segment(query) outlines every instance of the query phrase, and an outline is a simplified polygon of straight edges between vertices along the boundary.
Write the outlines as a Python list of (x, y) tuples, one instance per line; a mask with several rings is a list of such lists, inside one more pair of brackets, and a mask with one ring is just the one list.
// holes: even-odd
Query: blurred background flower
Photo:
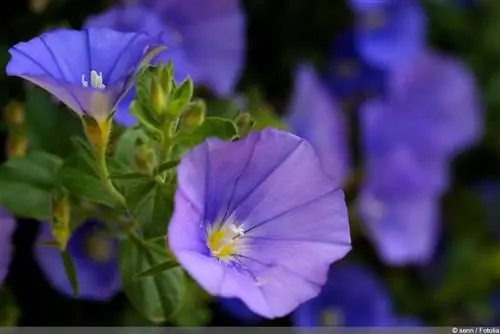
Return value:
[[(500, 278), (499, 224), (500, 218), (500, 76), (499, 1), (431, 0), (351, 0), (337, 1), (175, 0), (97, 1), (34, 0), (12, 3), (12, 8), (1, 13), (0, 60), (5, 67), (11, 60), (10, 74), (30, 76), (37, 85), (40, 73), (22, 73), (12, 68), (21, 56), (10, 58), (8, 48), (58, 28), (110, 28), (125, 33), (146, 33), (170, 46), (152, 61), (173, 61), (176, 81), (191, 77), (195, 84), (195, 96), (207, 100), (208, 115), (236, 118), (241, 126), (251, 127), (248, 114), (253, 117), (259, 130), (269, 125), (286, 129), (310, 142), (327, 173), (338, 180), (344, 190), (349, 211), (352, 250), (346, 258), (330, 267), (328, 281), (318, 296), (305, 302), (285, 318), (267, 320), (255, 314), (239, 299), (211, 298), (191, 280), (185, 301), (168, 324), (177, 325), (406, 326), (498, 325)], [(57, 249), (40, 245), (42, 238), (50, 238), (50, 225), (24, 219), (23, 212), (13, 210), (18, 200), (36, 209), (42, 205), (23, 183), (17, 185), (15, 197), (1, 193), (2, 185), (14, 183), (9, 170), (14, 164), (0, 169), (0, 201), (6, 211), (0, 214), (0, 266), (1, 296), (16, 296), (0, 299), (0, 310), (17, 310), (11, 320), (21, 325), (138, 325), (151, 324), (136, 312), (123, 295), (116, 265), (116, 245), (110, 235), (95, 231), (104, 224), (90, 220), (77, 227), (67, 245), (80, 281), (80, 296), (74, 296)], [(81, 130), (75, 117), (40, 90), (3, 75), (0, 99), (5, 113), (0, 127), (4, 159), (20, 157), (34, 150), (43, 150), (63, 158), (71, 152), (69, 137)], [(70, 56), (57, 58), (63, 66), (81, 57), (84, 49), (72, 47), (63, 37), (56, 46)], [(50, 75), (61, 82), (61, 74), (51, 59), (26, 49), (42, 67), (24, 57), (37, 71), (51, 63)], [(115, 120), (124, 127), (135, 123), (128, 110), (134, 91), (122, 101)], [(120, 49), (110, 44), (109, 53), (116, 56)], [(70, 81), (81, 84), (79, 71)], [(119, 136), (124, 128), (118, 127), (114, 135)]]

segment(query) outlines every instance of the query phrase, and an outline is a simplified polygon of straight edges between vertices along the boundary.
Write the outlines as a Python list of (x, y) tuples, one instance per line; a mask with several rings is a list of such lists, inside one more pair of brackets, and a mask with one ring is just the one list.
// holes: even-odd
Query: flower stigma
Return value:
[[(97, 73), (96, 71), (92, 70), (90, 73), (90, 81), (91, 87), (99, 89), (105, 89), (106, 87), (103, 83), (103, 76), (102, 72)], [(89, 87), (89, 83), (85, 78), (85, 74), (82, 74), (82, 79), (81, 79), (83, 87)]]
[(241, 241), (240, 237), (244, 235), (244, 229), (240, 226), (238, 226), (233, 223), (226, 222), (221, 224), (215, 224), (208, 232), (207, 245), (212, 255), (224, 261), (231, 259), (238, 251), (239, 246), (241, 245)]
[(112, 240), (107, 236), (100, 233), (94, 233), (88, 237), (86, 241), (86, 253), (94, 262), (101, 263), (109, 261), (114, 255), (114, 245)]

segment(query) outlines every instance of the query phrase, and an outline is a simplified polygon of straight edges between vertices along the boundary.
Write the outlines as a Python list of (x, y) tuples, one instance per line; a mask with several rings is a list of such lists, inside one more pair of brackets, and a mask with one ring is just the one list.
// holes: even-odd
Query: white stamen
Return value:
[(82, 76), (81, 80), (82, 84), (84, 87), (88, 87), (88, 81), (85, 80), (85, 76), (83, 73)]
[[(97, 73), (96, 71), (92, 70), (90, 73), (90, 83), (91, 87), (99, 89), (105, 89), (106, 87), (103, 83), (103, 76), (102, 72)], [(89, 83), (85, 78), (85, 74), (82, 74), (82, 85), (85, 87), (89, 87)]]

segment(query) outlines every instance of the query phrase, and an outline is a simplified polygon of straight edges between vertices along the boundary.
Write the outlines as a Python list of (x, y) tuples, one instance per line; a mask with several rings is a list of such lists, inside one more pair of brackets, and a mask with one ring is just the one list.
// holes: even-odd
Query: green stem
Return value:
[(115, 187), (112, 183), (109, 174), (106, 161), (106, 147), (98, 147), (96, 156), (98, 165), (98, 170), (101, 181), (104, 186), (109, 193), (117, 202), (125, 207), (126, 205), (126, 201), (124, 197)]

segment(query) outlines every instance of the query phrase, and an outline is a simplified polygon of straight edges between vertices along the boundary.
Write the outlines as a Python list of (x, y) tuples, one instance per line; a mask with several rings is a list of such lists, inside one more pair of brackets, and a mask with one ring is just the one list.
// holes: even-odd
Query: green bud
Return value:
[(194, 101), (189, 104), (184, 110), (181, 115), (179, 121), (180, 129), (193, 129), (201, 125), (205, 118), (206, 110), (206, 106), (203, 100), (197, 100), (199, 101)]
[(192, 80), (188, 78), (182, 82), (179, 86), (175, 87), (170, 97), (170, 103), (168, 108), (169, 112), (174, 115), (178, 115), (183, 109), (185, 109), (192, 98), (194, 89)]
[(173, 85), (173, 64), (170, 60), (167, 65), (159, 67), (158, 70), (158, 75), (161, 87), (162, 87), (165, 94), (165, 96), (169, 97), (172, 91)]
[(247, 135), (251, 132), (254, 127), (256, 123), (253, 119), (249, 113), (240, 113), (235, 119), (235, 123), (237, 127), (239, 136), (243, 137)]
[(70, 206), (67, 194), (59, 193), (53, 196), (52, 201), (52, 215), (51, 228), (52, 234), (56, 242), (61, 250), (64, 251), (66, 248), (70, 235), (70, 230), (69, 226), (70, 222)]
[(133, 158), (134, 165), (137, 170), (148, 174), (152, 174), (156, 165), (156, 158), (154, 150), (149, 145), (145, 144), (140, 144), (135, 147), (134, 151)]
[(166, 95), (160, 83), (160, 79), (156, 76), (152, 76), (150, 84), (150, 102), (153, 109), (156, 113), (160, 115), (164, 113), (166, 108)]

